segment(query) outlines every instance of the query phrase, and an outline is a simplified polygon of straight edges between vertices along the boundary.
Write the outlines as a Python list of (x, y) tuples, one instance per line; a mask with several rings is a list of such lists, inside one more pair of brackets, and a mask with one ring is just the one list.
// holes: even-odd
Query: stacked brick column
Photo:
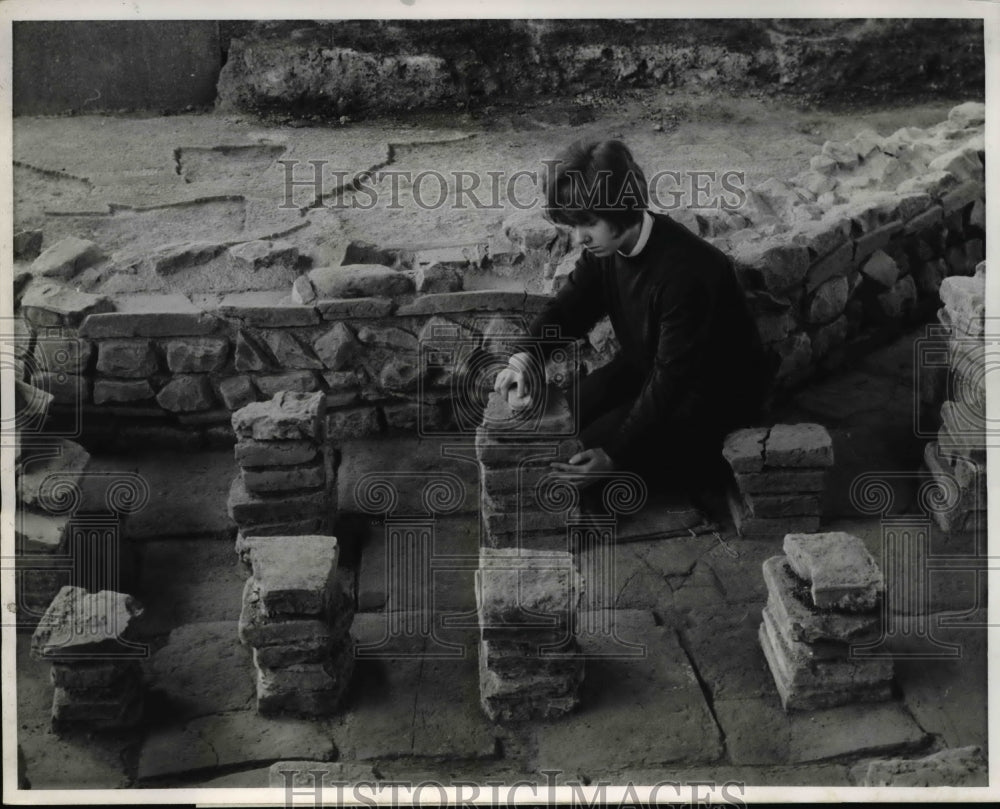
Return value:
[(832, 441), (826, 429), (818, 424), (779, 424), (769, 428), (751, 428), (739, 430), (726, 437), (722, 453), (734, 472), (735, 488), (729, 491), (730, 510), (736, 527), (741, 536), (750, 537), (781, 535), (791, 532), (815, 531), (819, 527), (826, 471), (833, 463)]
[(492, 720), (518, 720), (555, 718), (572, 710), (579, 702), (578, 691), (584, 675), (584, 662), (573, 634), (583, 584), (571, 554), (565, 551), (552, 551), (482, 548), (476, 579), (476, 596), (481, 635), (479, 657), (481, 705)]
[(238, 550), (253, 571), (244, 588), (239, 634), (241, 642), (252, 647), (256, 678), (258, 711), (265, 715), (284, 713), (309, 716), (331, 714), (338, 708), (352, 675), (354, 663), (354, 642), (350, 630), (354, 615), (353, 602), (336, 577), (339, 553), (337, 539), (329, 536), (289, 536), (279, 537), (238, 538)]
[(241, 470), (231, 486), (228, 503), (229, 513), (244, 536), (317, 534), (331, 531), (335, 512), (335, 486), (332, 451), (325, 446), (324, 429), (325, 400), (322, 393), (279, 392), (270, 401), (249, 404), (233, 414), (232, 422), (237, 438), (235, 456)]
[(566, 549), (566, 519), (564, 511), (543, 508), (542, 503), (558, 504), (561, 498), (557, 495), (546, 499), (539, 490), (540, 484), (551, 473), (550, 462), (565, 461), (583, 448), (579, 440), (572, 438), (574, 422), (566, 398), (558, 388), (551, 386), (529, 406), (517, 411), (496, 392), (490, 395), (483, 422), (476, 433), (476, 451), (481, 473), (481, 503), (485, 545), (496, 548), (512, 547)]
[(842, 532), (812, 534), (789, 534), (784, 541), (785, 556), (774, 556), (764, 563), (763, 570), (769, 596), (758, 635), (785, 710), (813, 710), (849, 703), (890, 699), (893, 668), (891, 657), (851, 657), (852, 645), (872, 643), (879, 635), (879, 597), (883, 587), (882, 574), (860, 539)]
[(141, 719), (143, 704), (142, 673), (136, 654), (142, 650), (135, 642), (136, 620), (142, 613), (141, 607), (128, 595), (107, 591), (88, 593), (81, 588), (68, 586), (61, 589), (38, 624), (32, 638), (31, 652), (34, 657), (52, 662), (51, 679), (55, 687), (52, 708), (52, 719), (55, 726), (80, 723), (99, 729), (121, 728), (134, 725)]
[(986, 422), (985, 263), (981, 263), (974, 277), (956, 276), (947, 278), (941, 283), (940, 293), (944, 306), (939, 313), (940, 320), (948, 330), (949, 383), (947, 387), (949, 397), (941, 407), (941, 426), (937, 441), (929, 443), (925, 449), (925, 462), (932, 475), (949, 495), (948, 502), (952, 507), (933, 511), (933, 516), (944, 531), (972, 530), (986, 525)]

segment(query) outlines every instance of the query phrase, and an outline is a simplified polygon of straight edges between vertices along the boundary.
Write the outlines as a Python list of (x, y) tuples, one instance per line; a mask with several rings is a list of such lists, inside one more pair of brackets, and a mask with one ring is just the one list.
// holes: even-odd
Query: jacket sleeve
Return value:
[[(542, 358), (546, 359), (559, 341), (580, 339), (585, 336), (601, 317), (607, 314), (608, 309), (604, 294), (600, 264), (585, 254), (578, 259), (565, 284), (556, 295), (531, 322), (528, 331), (529, 339), (516, 344), (514, 351), (529, 353), (536, 356), (540, 348)], [(558, 328), (558, 341), (547, 341), (543, 339), (547, 329), (552, 327)]]
[(667, 422), (690, 395), (697, 379), (707, 371), (703, 367), (710, 326), (712, 304), (710, 291), (703, 285), (692, 284), (685, 289), (668, 291), (659, 303), (657, 348), (652, 368), (640, 393), (616, 434), (603, 448), (619, 466), (623, 457), (648, 444), (650, 434)]

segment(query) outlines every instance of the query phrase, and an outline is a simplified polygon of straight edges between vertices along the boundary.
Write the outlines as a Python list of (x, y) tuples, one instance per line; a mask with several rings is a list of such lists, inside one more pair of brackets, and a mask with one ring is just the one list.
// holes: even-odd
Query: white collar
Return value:
[(628, 253), (624, 253), (619, 249), (618, 253), (626, 257), (635, 257), (640, 254), (645, 247), (649, 239), (653, 224), (653, 219), (651, 215), (648, 211), (644, 211), (642, 223), (638, 238), (632, 250)]

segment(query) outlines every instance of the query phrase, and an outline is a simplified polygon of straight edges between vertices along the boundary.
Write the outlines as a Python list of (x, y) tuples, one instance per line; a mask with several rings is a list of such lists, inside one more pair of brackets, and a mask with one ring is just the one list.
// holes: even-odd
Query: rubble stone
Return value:
[(221, 379), (218, 384), (218, 394), (224, 405), (230, 411), (238, 410), (256, 400), (256, 390), (250, 378), (244, 374)]
[(785, 711), (798, 710), (816, 710), (850, 703), (880, 701), (891, 699), (891, 685), (886, 682), (879, 682), (872, 685), (861, 685), (840, 689), (797, 687), (792, 683), (775, 648), (763, 624), (759, 633), (759, 640), (775, 681)]
[(255, 270), (270, 266), (277, 265), (288, 267), (294, 266), (298, 258), (299, 253), (297, 247), (286, 241), (279, 240), (275, 241), (257, 240), (230, 247), (228, 252), (237, 267), (248, 270)]
[(827, 467), (833, 464), (833, 450), (831, 437), (825, 428), (819, 424), (779, 424), (772, 427), (766, 438), (764, 463), (768, 467)]
[(215, 401), (211, 386), (207, 376), (202, 374), (192, 374), (188, 375), (178, 375), (168, 381), (158, 393), (156, 398), (161, 407), (172, 412), (189, 412), (207, 410), (213, 407)]
[(272, 397), (282, 392), (291, 392), (308, 393), (316, 391), (319, 387), (319, 382), (314, 372), (307, 370), (298, 370), (273, 374), (259, 375), (254, 378), (254, 383), (262, 395), (266, 397)]
[(252, 403), (233, 414), (232, 422), (234, 431), (241, 437), (259, 440), (276, 440), (321, 439), (322, 417), (324, 396), (320, 393), (280, 392), (269, 401)]
[(201, 265), (210, 261), (224, 251), (226, 245), (204, 241), (195, 241), (164, 245), (151, 252), (148, 257), (149, 262), (157, 274), (167, 276), (187, 268)]
[(825, 486), (826, 468), (800, 468), (792, 470), (771, 470), (758, 472), (736, 473), (735, 478), (739, 489), (744, 495), (775, 494), (798, 492), (822, 492)]
[[(113, 312), (114, 304), (106, 297), (77, 291), (53, 281), (41, 280), (30, 282), (21, 299), (22, 314), (27, 321), (37, 328), (60, 326), (75, 328), (80, 327), (84, 320), (102, 313)], [(94, 336), (81, 329), (80, 335), (85, 337)]]
[(803, 642), (812, 644), (819, 641), (852, 642), (863, 643), (877, 638), (881, 620), (878, 612), (850, 613), (831, 610), (820, 610), (810, 603), (811, 597), (808, 583), (795, 578), (786, 556), (774, 556), (763, 562), (763, 573), (769, 596), (768, 605), (777, 623), (788, 628), (791, 637)]
[(242, 472), (244, 484), (248, 491), (265, 494), (273, 492), (306, 490), (318, 488), (326, 483), (325, 465), (317, 462), (309, 465), (283, 466), (273, 469), (244, 468)]
[(169, 370), (175, 373), (205, 373), (220, 370), (225, 363), (228, 354), (229, 344), (225, 338), (217, 337), (190, 337), (185, 339), (177, 339), (166, 341), (163, 345)]
[(318, 452), (317, 444), (308, 440), (265, 440), (241, 439), (235, 446), (235, 458), (240, 465), (245, 467), (268, 466), (286, 466), (307, 463), (313, 460)]
[(115, 339), (100, 342), (98, 348), (97, 371), (109, 376), (129, 378), (146, 378), (156, 371), (158, 366), (156, 356), (149, 341), (143, 340), (127, 340)]
[(114, 305), (87, 316), (80, 327), (80, 337), (96, 339), (136, 337), (174, 337), (207, 335), (215, 331), (219, 324), (218, 318), (199, 309), (184, 294), (135, 294), (116, 296)]
[(228, 512), (230, 516), (238, 525), (275, 523), (286, 520), (301, 519), (306, 515), (313, 514), (321, 517), (330, 510), (329, 496), (322, 490), (302, 493), (265, 496), (248, 491), (241, 476), (237, 476), (232, 483), (227, 503)]
[(969, 746), (961, 748), (946, 749), (918, 759), (878, 759), (868, 763), (862, 786), (867, 787), (987, 787), (989, 782), (988, 764), (982, 750), (979, 746)]
[(762, 494), (744, 497), (750, 515), (757, 517), (773, 518), (792, 517), (821, 514), (821, 496), (801, 493), (786, 493), (784, 494)]
[(246, 543), (260, 601), (261, 612), (266, 617), (290, 615), (324, 615), (334, 601), (333, 595), (341, 590), (336, 575), (340, 552), (336, 537), (309, 535), (250, 540)]
[(381, 265), (358, 264), (338, 267), (322, 267), (311, 270), (308, 274), (319, 298), (343, 298), (392, 297), (415, 292), (414, 280), (404, 273)]
[(349, 327), (343, 323), (337, 322), (332, 325), (329, 330), (315, 340), (313, 344), (313, 349), (326, 368), (336, 371), (345, 367), (356, 355), (359, 345)]
[(489, 638), (496, 631), (526, 623), (525, 614), (555, 627), (567, 626), (582, 597), (583, 582), (576, 568), (571, 554), (527, 549), (516, 551), (483, 548), (480, 552), (480, 564), (476, 579), (478, 609), (484, 638)]
[(460, 270), (443, 264), (435, 264), (425, 268), (418, 268), (415, 273), (416, 292), (421, 293), (449, 293), (462, 290), (464, 285), (464, 276)]
[(813, 531), (819, 528), (820, 517), (816, 515), (802, 515), (791, 517), (776, 518), (755, 516), (750, 513), (742, 498), (730, 492), (728, 496), (728, 503), (733, 521), (738, 533), (745, 538), (774, 538), (783, 536), (788, 533), (799, 531)]
[(99, 379), (94, 382), (93, 393), (93, 400), (95, 404), (115, 403), (129, 403), (148, 400), (154, 398), (154, 391), (147, 380), (135, 380), (129, 381), (106, 379)]
[(843, 531), (815, 534), (789, 534), (784, 539), (783, 548), (796, 575), (811, 582), (811, 591), (816, 607), (862, 612), (875, 608), (884, 585), (881, 572), (862, 540)]
[(13, 243), (13, 252), (15, 260), (30, 261), (36, 258), (40, 253), (43, 241), (43, 231), (35, 229), (36, 230), (26, 230), (20, 231), (14, 234)]
[(264, 336), (264, 341), (277, 361), (279, 367), (285, 369), (320, 369), (324, 367), (324, 363), (310, 354), (291, 331), (268, 330)]
[(68, 280), (84, 269), (96, 263), (104, 258), (103, 252), (94, 242), (76, 237), (70, 235), (44, 250), (32, 264), (30, 270), (32, 275)]
[(104, 590), (90, 594), (82, 588), (67, 586), (60, 590), (36, 628), (31, 640), (31, 652), (34, 657), (49, 660), (72, 660), (76, 657), (92, 659), (93, 654), (101, 652), (122, 652), (121, 642), (134, 640), (136, 636), (136, 621), (142, 613), (142, 608), (131, 596)]
[(891, 289), (898, 279), (900, 274), (899, 267), (891, 257), (882, 250), (876, 250), (861, 266), (861, 273), (886, 289)]
[(89, 341), (68, 337), (64, 338), (44, 337), (36, 341), (34, 352), (38, 366), (42, 371), (78, 374), (85, 372), (93, 352), (93, 344)]
[(271, 619), (263, 615), (260, 603), (259, 587), (253, 578), (248, 578), (243, 591), (243, 606), (239, 621), (238, 630), (240, 641), (259, 650), (269, 647), (295, 646), (299, 650), (310, 648), (315, 649), (328, 649), (340, 636), (326, 616), (307, 618), (298, 617), (284, 619)]
[(811, 323), (828, 323), (842, 313), (847, 302), (848, 296), (848, 283), (845, 277), (837, 277), (829, 280), (819, 286), (814, 294), (809, 306), (808, 318)]

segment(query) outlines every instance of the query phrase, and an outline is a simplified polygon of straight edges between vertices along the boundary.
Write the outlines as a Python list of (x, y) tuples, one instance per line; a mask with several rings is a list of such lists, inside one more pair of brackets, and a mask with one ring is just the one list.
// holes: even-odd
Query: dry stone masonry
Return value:
[(52, 662), (51, 678), (54, 688), (52, 719), (56, 728), (78, 723), (101, 730), (134, 726), (141, 719), (143, 707), (142, 672), (138, 656), (142, 649), (135, 641), (137, 619), (143, 614), (140, 605), (128, 595), (107, 591), (89, 593), (82, 588), (67, 586), (60, 590), (36, 628), (32, 637), (31, 652), (35, 658)]
[(891, 658), (851, 656), (852, 647), (874, 642), (879, 636), (880, 622), (879, 602), (884, 585), (880, 570), (860, 539), (844, 532), (787, 535), (784, 540), (785, 555), (772, 557), (762, 565), (768, 596), (758, 636), (785, 710), (815, 710), (849, 703), (885, 700), (891, 697), (893, 666)]
[(237, 438), (235, 456), (241, 472), (233, 481), (228, 500), (229, 513), (245, 536), (312, 534), (326, 532), (332, 529), (336, 511), (333, 449), (326, 444), (325, 401), (322, 393), (287, 392), (278, 392), (270, 401), (248, 404), (233, 414), (232, 422)]
[(734, 486), (729, 493), (729, 504), (734, 523), (742, 537), (764, 537), (798, 531), (814, 531), (819, 528), (826, 471), (834, 462), (831, 437), (826, 429), (819, 424), (779, 424), (769, 428), (757, 427), (738, 430), (725, 437), (723, 455), (734, 473)]
[(565, 396), (557, 387), (551, 385), (527, 407), (516, 409), (497, 393), (490, 394), (483, 421), (476, 433), (476, 450), (481, 476), (483, 535), (486, 546), (497, 548), (521, 547), (563, 550), (567, 548), (566, 509), (557, 509), (560, 502), (559, 493), (548, 488), (554, 481), (550, 467), (552, 461), (565, 461), (583, 448), (575, 436), (574, 420)]
[[(331, 410), (331, 434), (350, 437), (447, 425), (454, 416), (453, 362), (430, 367), (420, 362), (420, 344), (440, 325), (452, 327), (464, 345), (482, 346), (485, 321), (496, 315), (529, 316), (545, 304), (548, 294), (462, 288), (469, 270), (501, 277), (515, 267), (536, 267), (551, 294), (563, 283), (577, 256), (559, 231), (535, 212), (516, 212), (479, 244), (442, 246), (431, 249), (391, 249), (354, 242), (323, 266), (304, 269), (288, 290), (231, 293), (225, 296), (170, 294), (95, 294), (74, 287), (81, 273), (92, 271), (104, 248), (77, 238), (47, 246), (30, 233), (18, 234), (21, 257), (42, 253), (17, 271), (15, 310), (33, 334), (56, 330), (85, 344), (75, 361), (58, 368), (33, 367), (25, 371), (56, 397), (55, 408), (71, 407), (80, 391), (89, 430), (96, 430), (102, 413), (108, 430), (127, 429), (145, 439), (172, 442), (192, 433), (201, 441), (231, 440), (230, 413), (283, 390), (325, 393)], [(738, 211), (673, 209), (670, 215), (732, 256), (764, 341), (777, 363), (779, 383), (787, 387), (869, 345), (872, 338), (927, 314), (945, 277), (970, 275), (985, 255), (984, 105), (969, 103), (953, 108), (946, 121), (925, 130), (909, 126), (885, 137), (866, 131), (847, 142), (827, 142), (803, 172), (785, 180), (773, 178), (747, 189), (747, 202)], [(280, 241), (222, 245), (247, 267), (264, 261), (289, 263), (288, 250)], [(590, 367), (606, 362), (614, 348), (605, 327), (596, 329), (583, 359)], [(159, 264), (196, 261), (196, 245), (170, 245)]]
[(483, 709), (492, 720), (509, 721), (555, 718), (572, 710), (579, 702), (579, 688), (584, 676), (584, 662), (573, 634), (584, 585), (570, 552), (509, 548), (481, 548), (476, 580), (476, 597), (481, 636), (479, 648), (480, 695)]
[(354, 615), (353, 601), (337, 577), (339, 547), (336, 537), (314, 535), (292, 536), (245, 537), (240, 535), (236, 550), (253, 571), (245, 586), (239, 626), (240, 641), (253, 648), (258, 712), (267, 716), (284, 713), (305, 716), (327, 715), (336, 712), (350, 682), (354, 665), (354, 640), (350, 633)]
[(939, 439), (926, 445), (924, 456), (926, 465), (943, 493), (943, 507), (932, 509), (933, 517), (944, 531), (972, 530), (986, 526), (986, 460), (987, 430), (985, 409), (987, 360), (985, 308), (985, 261), (973, 277), (948, 277), (941, 283), (940, 294), (944, 306), (938, 314), (946, 336), (941, 342), (947, 356), (947, 368), (920, 367), (921, 373), (931, 374), (941, 369), (947, 398), (941, 407)]

